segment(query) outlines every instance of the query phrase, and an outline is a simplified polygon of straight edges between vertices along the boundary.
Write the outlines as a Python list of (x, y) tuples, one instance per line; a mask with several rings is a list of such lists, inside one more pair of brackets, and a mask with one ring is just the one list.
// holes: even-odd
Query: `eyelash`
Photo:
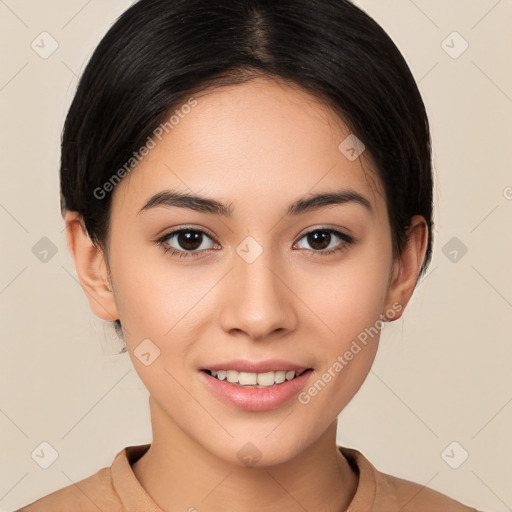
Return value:
[[(182, 233), (188, 233), (190, 232), (199, 233), (213, 240), (213, 237), (203, 230), (192, 228), (180, 228), (180, 229), (169, 232), (155, 241), (162, 249), (166, 253), (182, 258), (198, 258), (197, 254), (218, 249), (209, 249), (197, 251), (191, 251), (179, 250), (169, 246), (166, 242), (171, 238)], [(301, 240), (311, 234), (318, 232), (324, 232), (332, 234), (341, 239), (343, 241), (337, 247), (328, 251), (323, 250), (303, 249), (305, 250), (321, 256), (328, 256), (346, 250), (354, 241), (354, 239), (348, 235), (332, 228), (318, 228), (303, 234), (299, 240)]]

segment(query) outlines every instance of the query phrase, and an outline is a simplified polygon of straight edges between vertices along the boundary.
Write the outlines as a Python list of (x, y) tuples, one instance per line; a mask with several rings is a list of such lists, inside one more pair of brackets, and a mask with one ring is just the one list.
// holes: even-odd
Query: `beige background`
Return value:
[[(340, 416), (339, 443), (360, 449), (380, 470), (425, 484), (482, 510), (500, 512), (512, 509), (512, 394), (510, 321), (512, 310), (512, 178), (511, 165), (512, 73), (510, 68), (512, 0), (360, 0), (360, 4), (387, 30), (407, 59), (418, 82), (431, 118), (437, 183), (436, 241), (433, 262), (402, 319), (385, 327), (375, 365), (358, 395)], [(125, 446), (152, 441), (146, 393), (126, 354), (118, 357), (110, 328), (91, 314), (67, 251), (58, 205), (59, 135), (81, 71), (97, 43), (120, 13), (132, 3), (127, 0), (0, 0), (0, 39), (3, 61), (0, 69), (1, 157), (0, 221), (2, 236), (0, 285), (1, 343), (0, 374), (0, 510), (11, 510), (79, 480), (112, 463), (114, 455)], [(58, 459), (44, 470), (30, 456), (46, 440), (58, 453)], [(45, 60), (30, 45), (44, 37), (46, 50), (51, 49), (50, 36), (37, 37), (45, 30), (58, 42), (58, 49)], [(40, 241), (46, 236), (58, 251), (41, 262)], [(464, 450), (470, 455), (457, 470), (448, 466), (460, 461)], [(453, 440), (460, 444), (446, 456), (441, 453)], [(455, 59), (466, 41), (470, 47)]]

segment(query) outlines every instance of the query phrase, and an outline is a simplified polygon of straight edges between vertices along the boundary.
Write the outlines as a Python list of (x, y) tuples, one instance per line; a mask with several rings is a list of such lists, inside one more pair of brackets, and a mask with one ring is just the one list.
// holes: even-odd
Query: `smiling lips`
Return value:
[(300, 391), (313, 371), (312, 367), (303, 366), (281, 360), (270, 360), (258, 362), (245, 360), (239, 360), (220, 363), (201, 369), (200, 373), (209, 389), (224, 401), (239, 408), (252, 411), (262, 411), (276, 408), (287, 402)]

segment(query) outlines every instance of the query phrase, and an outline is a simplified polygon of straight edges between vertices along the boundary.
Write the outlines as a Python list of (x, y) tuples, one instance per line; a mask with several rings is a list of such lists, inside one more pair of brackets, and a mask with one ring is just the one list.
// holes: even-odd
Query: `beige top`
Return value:
[[(96, 512), (100, 510), (104, 512), (163, 512), (145, 491), (132, 471), (131, 465), (149, 449), (150, 444), (126, 447), (116, 455), (111, 467), (105, 467), (89, 477), (52, 493), (18, 510), (17, 512)], [(355, 470), (359, 472), (359, 483), (354, 497), (346, 512), (479, 512), (438, 492), (415, 483), (379, 472), (358, 450), (339, 446), (340, 450)]]

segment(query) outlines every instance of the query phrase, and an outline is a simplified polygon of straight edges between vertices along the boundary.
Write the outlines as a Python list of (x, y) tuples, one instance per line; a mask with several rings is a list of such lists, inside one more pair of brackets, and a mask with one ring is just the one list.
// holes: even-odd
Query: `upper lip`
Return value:
[(225, 370), (233, 370), (251, 373), (263, 373), (273, 371), (289, 371), (293, 370), (297, 372), (302, 372), (312, 367), (283, 360), (274, 359), (259, 361), (254, 361), (243, 359), (238, 359), (212, 364), (201, 369), (206, 370), (210, 370), (214, 371)]

